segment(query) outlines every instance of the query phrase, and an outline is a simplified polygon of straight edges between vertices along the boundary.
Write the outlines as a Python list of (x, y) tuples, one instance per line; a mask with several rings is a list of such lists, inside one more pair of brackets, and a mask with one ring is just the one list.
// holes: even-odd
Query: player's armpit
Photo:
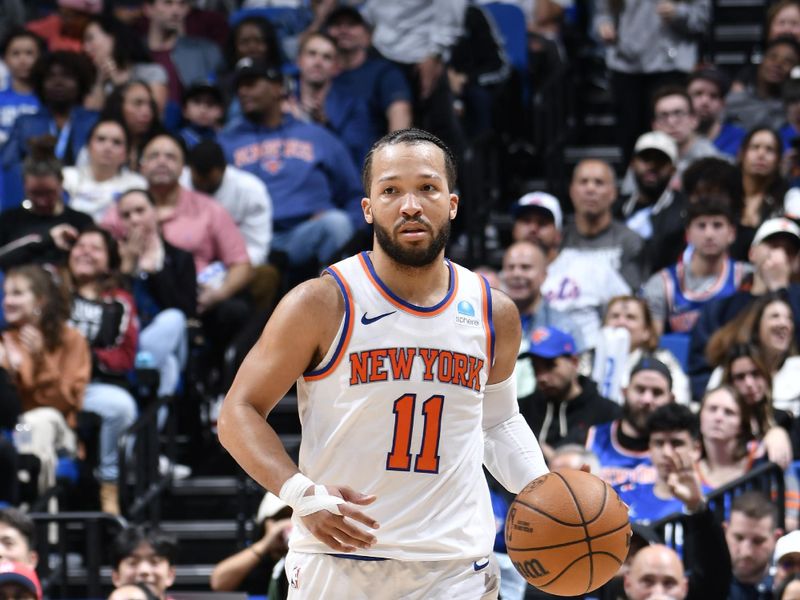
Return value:
[(495, 331), (495, 351), (494, 362), (491, 366), (488, 383), (493, 384), (506, 380), (512, 373), (515, 367), (521, 339), (521, 323), (519, 313), (515, 304), (502, 292), (492, 288), (492, 319)]

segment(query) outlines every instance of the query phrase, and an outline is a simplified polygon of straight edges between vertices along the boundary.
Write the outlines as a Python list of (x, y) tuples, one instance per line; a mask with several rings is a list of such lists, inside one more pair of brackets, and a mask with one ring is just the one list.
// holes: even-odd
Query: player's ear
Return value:
[(458, 195), (451, 193), (449, 198), (450, 202), (450, 208), (449, 212), (450, 220), (454, 220), (457, 214), (458, 209), (459, 199)]
[(369, 224), (373, 224), (373, 219), (371, 209), (371, 203), (369, 198), (363, 197), (361, 201), (361, 207), (364, 215), (365, 221)]

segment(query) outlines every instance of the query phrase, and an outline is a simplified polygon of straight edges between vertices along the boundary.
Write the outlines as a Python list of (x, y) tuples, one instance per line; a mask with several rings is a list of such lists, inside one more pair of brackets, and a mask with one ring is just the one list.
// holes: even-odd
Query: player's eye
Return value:
[(435, 191), (436, 189), (435, 185), (429, 184), (424, 184), (421, 189), (426, 192)]
[(395, 193), (396, 192), (396, 188), (394, 187), (388, 187), (384, 189), (383, 194), (385, 194), (390, 195)]

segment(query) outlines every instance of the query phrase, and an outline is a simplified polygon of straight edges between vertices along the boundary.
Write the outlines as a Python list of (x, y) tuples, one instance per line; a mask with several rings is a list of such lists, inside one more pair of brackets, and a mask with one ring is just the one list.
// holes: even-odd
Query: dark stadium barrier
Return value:
[[(173, 470), (169, 469), (162, 473), (159, 468), (159, 458), (163, 453), (173, 464), (175, 455), (175, 421), (172, 415), (171, 398), (167, 397), (149, 402), (141, 412), (137, 420), (118, 441), (119, 463), (119, 494), (121, 512), (132, 522), (140, 523), (146, 521), (156, 525), (161, 519), (161, 496), (171, 483)], [(158, 415), (161, 408), (169, 412), (163, 433), (166, 439), (166, 449), (162, 452), (161, 435), (158, 425)]]
[(76, 590), (81, 590), (81, 594), (89, 598), (102, 598), (102, 585), (101, 566), (108, 558), (103, 554), (115, 536), (128, 526), (124, 518), (100, 512), (65, 512), (61, 513), (33, 512), (28, 514), (35, 523), (37, 534), (38, 571), (45, 596), (51, 598), (68, 598)]
[[(786, 495), (786, 489), (783, 470), (774, 463), (768, 462), (756, 466), (743, 476), (727, 484), (716, 489), (707, 495), (708, 505), (718, 522), (723, 522), (728, 517), (731, 504), (736, 497), (747, 491), (756, 490), (765, 493), (776, 506), (778, 510), (778, 527), (785, 529), (786, 509), (785, 499)], [(674, 513), (650, 524), (651, 528), (657, 532), (667, 545), (675, 547), (680, 545), (680, 538), (683, 532), (683, 525), (686, 515), (679, 513)]]

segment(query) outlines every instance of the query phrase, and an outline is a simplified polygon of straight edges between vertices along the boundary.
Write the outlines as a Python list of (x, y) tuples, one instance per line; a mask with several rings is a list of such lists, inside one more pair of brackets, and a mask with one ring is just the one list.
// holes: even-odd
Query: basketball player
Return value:
[[(219, 419), (219, 440), (249, 474), (293, 508), (294, 527), (286, 562), (291, 598), (450, 598), (481, 599), (498, 597), (498, 569), (492, 554), (495, 524), (482, 464), (513, 494), (547, 471), (537, 440), (518, 412), (513, 370), (520, 341), (520, 318), (512, 302), (477, 275), (443, 258), (451, 221), (456, 216), (459, 200), (453, 192), (455, 171), (453, 155), (436, 136), (411, 128), (389, 134), (375, 144), (365, 160), (363, 180), (368, 197), (361, 200), (365, 220), (374, 226), (373, 249), (330, 266), (320, 278), (299, 285), (281, 301), (256, 345), (245, 360), (225, 400)], [(303, 433), (298, 467), (289, 459), (277, 435), (264, 419), (296, 380)]]

